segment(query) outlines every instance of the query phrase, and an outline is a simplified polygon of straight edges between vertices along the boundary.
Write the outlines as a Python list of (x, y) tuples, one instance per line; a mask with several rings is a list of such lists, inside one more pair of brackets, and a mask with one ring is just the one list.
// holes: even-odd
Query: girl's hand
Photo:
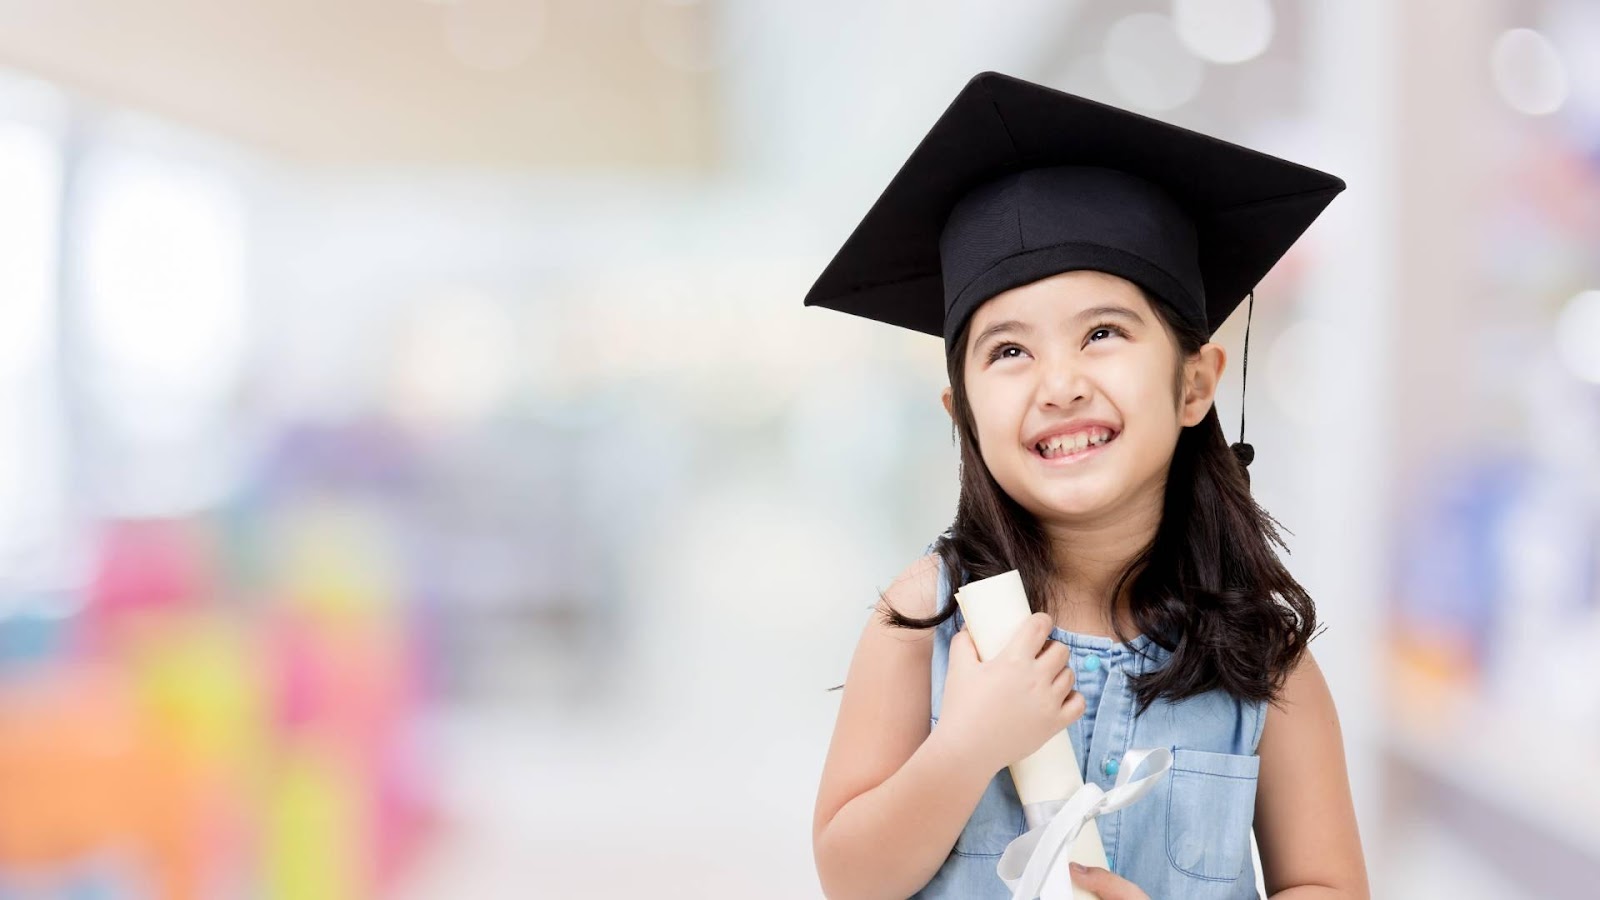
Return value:
[(1081, 693), (1073, 690), (1074, 673), (1067, 665), (1070, 651), (1065, 644), (1048, 639), (1053, 622), (1048, 613), (1034, 613), (1018, 629), (1001, 652), (991, 659), (979, 661), (969, 633), (965, 627), (952, 638), (939, 725), (963, 750), (990, 774), (1027, 756), (1082, 715), (1087, 704)]
[(1102, 867), (1085, 867), (1073, 861), (1070, 865), (1072, 883), (1093, 893), (1101, 900), (1150, 900), (1147, 894), (1135, 884)]

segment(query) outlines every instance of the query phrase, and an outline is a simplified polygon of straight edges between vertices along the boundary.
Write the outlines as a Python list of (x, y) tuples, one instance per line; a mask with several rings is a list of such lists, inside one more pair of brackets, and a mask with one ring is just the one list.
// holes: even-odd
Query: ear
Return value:
[(953, 410), (953, 389), (947, 385), (941, 392), (941, 403), (953, 422), (955, 418)]
[(1186, 360), (1184, 364), (1184, 390), (1180, 412), (1181, 425), (1186, 427), (1198, 424), (1211, 409), (1226, 363), (1226, 353), (1221, 345), (1209, 342), (1202, 346), (1196, 355)]

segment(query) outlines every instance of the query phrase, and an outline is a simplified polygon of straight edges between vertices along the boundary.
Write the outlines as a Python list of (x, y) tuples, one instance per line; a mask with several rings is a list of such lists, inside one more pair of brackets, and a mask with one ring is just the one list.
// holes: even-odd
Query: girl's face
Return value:
[(1211, 343), (1180, 367), (1176, 343), (1139, 288), (1123, 278), (1093, 270), (1075, 269), (997, 294), (979, 307), (969, 323), (970, 338), (962, 369), (983, 460), (1002, 490), (1043, 521), (1084, 521), (1153, 497), (1158, 509), (1166, 476), (1181, 428), (1200, 422), (1209, 409), (1224, 362), (1223, 349)]

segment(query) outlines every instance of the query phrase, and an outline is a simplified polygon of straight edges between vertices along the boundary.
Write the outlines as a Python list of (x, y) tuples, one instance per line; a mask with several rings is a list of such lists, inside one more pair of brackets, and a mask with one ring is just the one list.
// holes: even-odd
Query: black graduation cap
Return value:
[[(803, 305), (825, 307), (944, 337), (948, 349), (975, 308), (998, 293), (1063, 271), (1094, 268), (1132, 280), (1210, 336), (1346, 184), (1335, 176), (1210, 136), (1001, 73), (985, 71), (972, 78), (933, 125), (807, 293)], [(1235, 446), (1246, 465), (1251, 451), (1243, 444)]]

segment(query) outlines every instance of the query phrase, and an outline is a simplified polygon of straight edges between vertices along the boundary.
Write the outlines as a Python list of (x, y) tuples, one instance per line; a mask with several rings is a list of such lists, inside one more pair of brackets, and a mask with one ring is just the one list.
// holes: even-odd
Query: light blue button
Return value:
[(1103, 767), (1105, 774), (1109, 776), (1115, 776), (1119, 770), (1119, 764), (1118, 760), (1112, 758), (1106, 760)]
[(1082, 668), (1086, 671), (1095, 671), (1100, 668), (1101, 662), (1099, 657), (1091, 654), (1082, 662)]
[(1108, 869), (1114, 867), (1114, 857), (1108, 854), (1107, 859), (1107, 865)]

